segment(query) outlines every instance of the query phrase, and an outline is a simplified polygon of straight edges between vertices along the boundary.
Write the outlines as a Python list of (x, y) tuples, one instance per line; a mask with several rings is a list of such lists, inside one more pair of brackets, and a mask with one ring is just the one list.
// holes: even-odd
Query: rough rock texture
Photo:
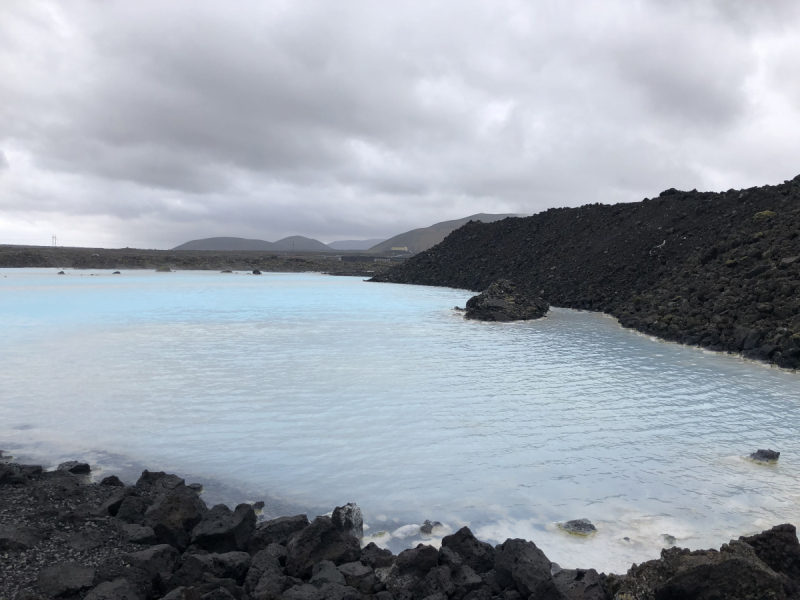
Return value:
[(338, 565), (358, 560), (361, 554), (360, 545), (358, 539), (348, 533), (343, 532), (334, 525), (330, 517), (322, 516), (317, 518), (305, 528), (292, 537), (287, 544), (287, 559), (286, 566), (289, 575), (294, 577), (309, 578), (313, 565), (323, 560), (329, 560)]
[(109, 582), (102, 583), (90, 591), (87, 595), (84, 600), (140, 600), (141, 596), (136, 587), (127, 580), (122, 578)]
[(446, 536), (442, 539), (442, 546), (449, 548), (459, 555), (464, 562), (479, 574), (487, 572), (495, 567), (495, 548), (488, 543), (477, 540), (468, 527), (463, 527), (454, 534)]
[(147, 511), (144, 517), (144, 525), (152, 528), (158, 540), (176, 547), (180, 549), (184, 549), (189, 546), (190, 538), (189, 531), (202, 520), (208, 510), (205, 504), (194, 491), (181, 484), (159, 497)]
[(256, 526), (256, 517), (254, 509), (248, 504), (239, 504), (233, 513), (224, 503), (213, 507), (192, 531), (191, 542), (199, 547), (212, 552), (226, 552), (247, 549), (247, 544)]
[(559, 598), (560, 596), (551, 574), (551, 563), (540, 549), (532, 542), (520, 539), (510, 539), (497, 546), (495, 558), (495, 569), (498, 584), (503, 588), (515, 588), (526, 598), (533, 594), (538, 598)]
[(390, 567), (395, 563), (396, 557), (389, 550), (383, 549), (377, 546), (374, 542), (371, 542), (362, 549), (360, 562), (375, 569), (380, 568)]
[(363, 518), (360, 508), (354, 503), (349, 503), (343, 506), (335, 508), (332, 514), (331, 519), (334, 526), (341, 531), (346, 534), (361, 540), (363, 536)]
[(469, 299), (466, 304), (465, 318), (475, 320), (504, 322), (522, 320), (531, 320), (544, 317), (549, 309), (549, 305), (543, 299), (530, 297), (517, 288), (512, 282), (506, 279), (502, 279), (493, 283), (483, 292)]
[(470, 222), (449, 235), (442, 243), (375, 277), (374, 281), (444, 286), (480, 291), (499, 279), (511, 279), (519, 288), (556, 306), (605, 312), (618, 318), (622, 325), (665, 339), (718, 351), (741, 352), (747, 357), (797, 369), (800, 364), (800, 176), (782, 184), (719, 193), (667, 190), (657, 198), (636, 203), (552, 209), (527, 218), (509, 218), (493, 223)]
[(606, 600), (606, 595), (604, 584), (605, 576), (592, 569), (587, 570), (581, 569), (565, 569), (560, 571), (553, 576), (553, 580), (558, 591), (564, 599), (573, 600)]
[(247, 544), (247, 549), (251, 554), (255, 554), (272, 544), (279, 544), (286, 545), (290, 537), (294, 534), (300, 531), (310, 524), (306, 515), (297, 515), (289, 517), (281, 517), (257, 524), (256, 527)]
[(631, 568), (624, 579), (611, 590), (619, 600), (638, 598), (652, 598), (656, 600), (703, 599), (751, 600), (784, 599), (796, 593), (797, 587), (789, 578), (774, 571), (761, 561), (752, 547), (742, 541), (732, 541), (718, 550), (690, 551), (686, 549), (674, 548), (662, 550), (661, 559), (647, 562)]
[(740, 537), (739, 540), (746, 543), (752, 547), (759, 559), (775, 571), (783, 574), (800, 584), (800, 544), (797, 537), (795, 526), (790, 524), (782, 524), (756, 535), (747, 537)]
[(57, 469), (63, 471), (67, 471), (73, 474), (80, 475), (87, 474), (91, 472), (91, 468), (89, 464), (76, 461), (67, 461), (69, 462), (62, 463), (58, 465)]
[(780, 456), (780, 452), (774, 451), (770, 449), (759, 449), (755, 452), (750, 454), (749, 458), (756, 461), (768, 463), (773, 463), (777, 462)]
[(95, 574), (95, 569), (73, 562), (66, 562), (44, 568), (38, 576), (38, 587), (47, 595), (53, 597), (64, 596), (90, 588), (94, 580)]
[(572, 534), (577, 535), (587, 536), (597, 532), (596, 527), (587, 519), (575, 519), (577, 520), (572, 520), (559, 524), (560, 528)]

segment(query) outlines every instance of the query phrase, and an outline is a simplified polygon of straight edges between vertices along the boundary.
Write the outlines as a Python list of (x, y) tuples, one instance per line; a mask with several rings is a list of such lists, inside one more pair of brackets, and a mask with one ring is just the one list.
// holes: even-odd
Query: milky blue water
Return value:
[[(590, 566), (620, 572), (635, 562), (656, 557), (669, 533), (684, 547), (710, 547), (788, 520), (800, 524), (800, 379), (797, 374), (655, 340), (620, 328), (614, 319), (595, 314), (555, 309), (543, 320), (513, 325), (467, 322), (453, 309), (472, 294), (459, 290), (373, 283), (315, 274), (249, 274), (71, 271), (2, 269), (0, 273), (0, 448), (52, 466), (65, 459), (88, 458), (102, 477), (127, 462), (210, 479), (246, 492), (254, 501), (266, 495), (288, 504), (326, 511), (351, 500), (362, 506), (371, 539), (396, 550), (419, 542), (418, 525), (426, 518), (445, 523), (428, 542), (467, 523), (481, 538), (497, 544), (509, 536), (531, 539), (562, 566)], [(557, 522), (588, 517), (598, 526), (598, 534), (583, 539), (563, 533)], [(741, 457), (766, 446), (783, 452), (778, 466), (760, 466)]]

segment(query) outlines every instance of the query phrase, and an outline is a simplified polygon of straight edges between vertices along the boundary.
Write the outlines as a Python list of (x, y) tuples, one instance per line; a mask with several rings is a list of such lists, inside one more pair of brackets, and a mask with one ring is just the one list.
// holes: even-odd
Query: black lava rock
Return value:
[(764, 462), (771, 463), (777, 462), (780, 456), (780, 452), (774, 451), (770, 449), (759, 449), (755, 452), (751, 453), (749, 457), (753, 460), (760, 462)]
[(482, 293), (469, 299), (466, 304), (465, 318), (486, 321), (497, 321), (502, 322), (543, 318), (549, 310), (549, 305), (540, 298), (531, 298), (523, 294), (510, 280), (500, 280), (493, 283)]
[(442, 286), (481, 291), (499, 279), (509, 279), (532, 298), (540, 297), (553, 306), (604, 312), (616, 317), (621, 325), (667, 340), (717, 351), (727, 351), (790, 369), (800, 368), (800, 258), (800, 176), (781, 184), (718, 193), (674, 190), (657, 198), (635, 203), (611, 205), (594, 204), (573, 208), (550, 209), (530, 217), (506, 219), (492, 223), (470, 222), (450, 234), (443, 242), (374, 277), (372, 281)]

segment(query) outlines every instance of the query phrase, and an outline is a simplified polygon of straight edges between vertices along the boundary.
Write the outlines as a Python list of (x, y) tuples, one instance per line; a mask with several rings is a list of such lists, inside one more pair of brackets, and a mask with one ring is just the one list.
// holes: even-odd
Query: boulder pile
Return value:
[(513, 538), (495, 546), (477, 539), (466, 526), (441, 540), (441, 548), (422, 544), (396, 555), (371, 543), (362, 547), (363, 519), (355, 503), (336, 508), (330, 516), (320, 516), (310, 521), (304, 514), (258, 522), (252, 505), (242, 503), (233, 510), (222, 504), (209, 509), (198, 495), (198, 486), (187, 486), (181, 477), (145, 471), (134, 486), (126, 486), (114, 475), (95, 483), (71, 470), (78, 462), (47, 473), (41, 467), (0, 463), (0, 598), (12, 600), (76, 599), (95, 600), (490, 600), (601, 600), (721, 598), (732, 600), (797, 598), (800, 591), (800, 545), (793, 525), (781, 525), (757, 535), (734, 540), (717, 550), (694, 551), (678, 548), (663, 549), (661, 558), (633, 566), (626, 575), (604, 574), (591, 569), (561, 569), (534, 542)]

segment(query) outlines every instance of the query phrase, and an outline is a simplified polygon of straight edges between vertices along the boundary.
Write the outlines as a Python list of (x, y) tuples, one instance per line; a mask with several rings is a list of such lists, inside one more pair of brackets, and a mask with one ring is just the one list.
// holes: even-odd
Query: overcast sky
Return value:
[(715, 190), (777, 183), (800, 174), (800, 1), (736, 0), (469, 1), (209, 0), (1, 0), (0, 5), (0, 243), (49, 245), (51, 234), (63, 245), (168, 248), (191, 239), (224, 235), (274, 240), (294, 233), (323, 240), (387, 237), (409, 229), (480, 212), (534, 213), (553, 206), (637, 201), (668, 188)]

